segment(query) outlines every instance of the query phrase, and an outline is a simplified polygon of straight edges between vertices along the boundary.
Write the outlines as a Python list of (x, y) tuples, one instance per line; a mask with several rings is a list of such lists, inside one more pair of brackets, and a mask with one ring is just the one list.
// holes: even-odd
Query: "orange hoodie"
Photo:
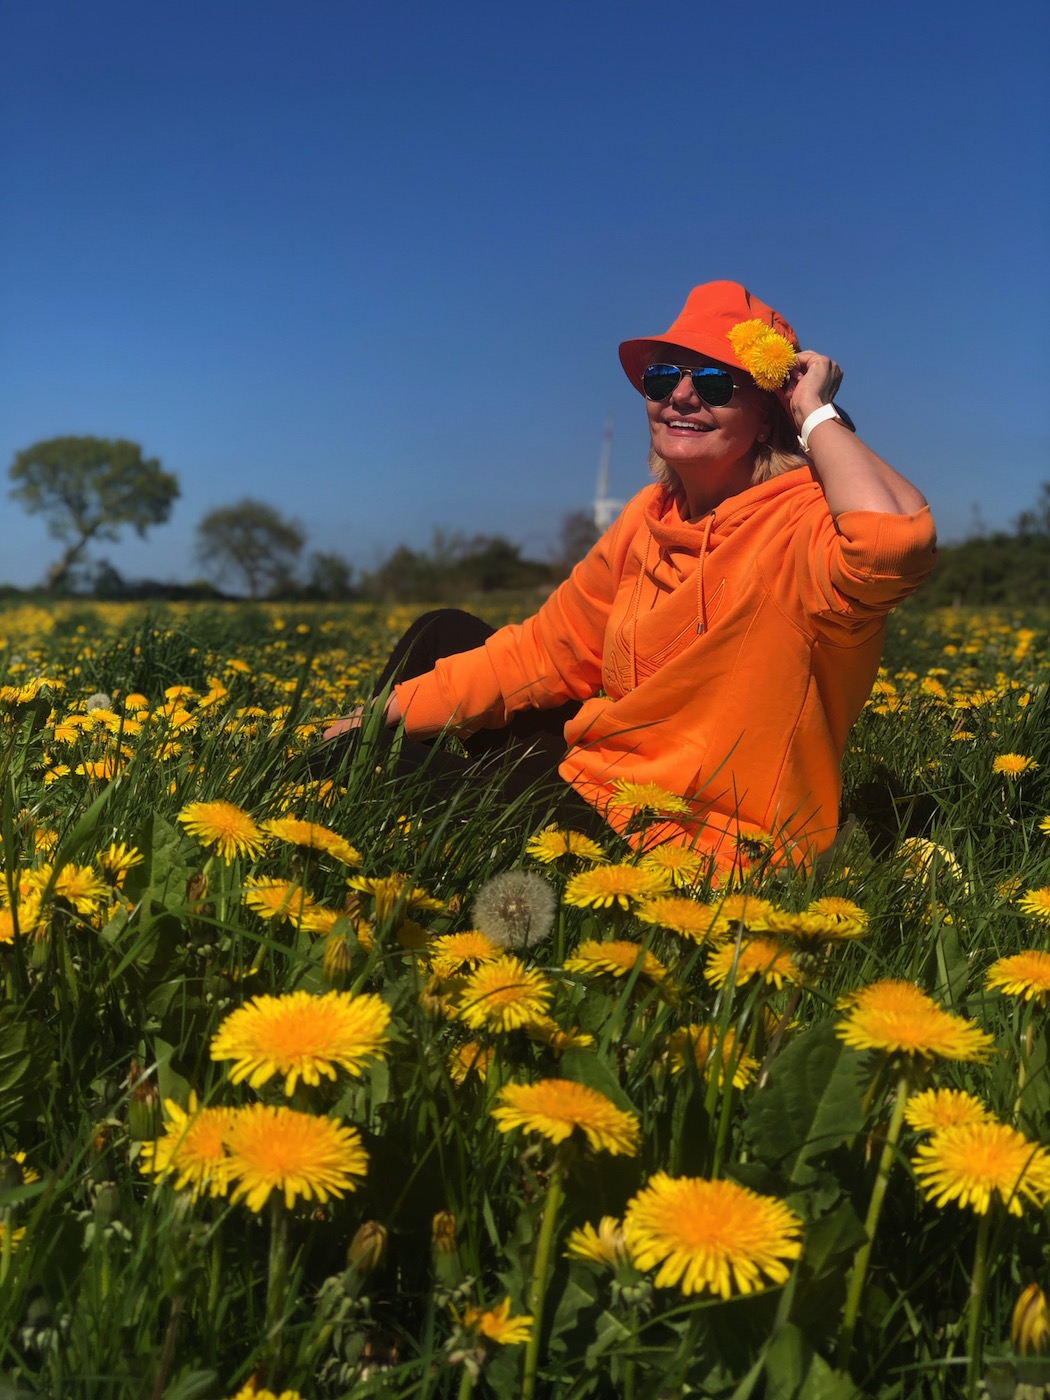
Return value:
[(481, 648), (440, 660), (433, 671), (395, 686), (408, 732), (432, 733), (451, 722), (463, 731), (502, 726), (517, 709), (551, 707), (573, 698), (585, 702), (565, 730), (568, 751), (559, 773), (622, 831), (631, 811), (606, 806), (614, 781), (651, 783), (689, 799), (691, 813), (647, 827), (645, 845), (671, 840), (712, 852), (722, 866), (731, 861), (739, 828), (756, 828), (775, 837), (784, 857), (803, 859), (829, 846), (836, 832), (846, 735), (868, 697), (879, 666), (886, 616), (933, 568), (935, 534), (928, 508), (909, 517), (851, 510), (833, 520), (818, 481), (803, 467), (746, 490), (697, 521), (683, 522), (673, 496), (658, 484), (642, 490), (535, 616), (497, 631)]

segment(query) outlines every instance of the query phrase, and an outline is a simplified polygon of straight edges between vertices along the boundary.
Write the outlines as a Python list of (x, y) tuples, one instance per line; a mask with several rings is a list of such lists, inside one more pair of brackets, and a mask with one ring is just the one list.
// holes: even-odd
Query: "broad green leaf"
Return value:
[(814, 1162), (858, 1132), (863, 1124), (862, 1098), (866, 1082), (862, 1057), (836, 1038), (832, 1021), (823, 1022), (798, 1037), (783, 1050), (774, 1062), (767, 1086), (752, 1097), (746, 1121), (746, 1133), (758, 1158), (783, 1172), (791, 1183), (802, 1185), (814, 1179)]
[(584, 1049), (571, 1049), (562, 1055), (559, 1062), (560, 1073), (562, 1077), (587, 1086), (602, 1094), (623, 1111), (636, 1114), (637, 1110), (624, 1091), (612, 1070), (597, 1056)]

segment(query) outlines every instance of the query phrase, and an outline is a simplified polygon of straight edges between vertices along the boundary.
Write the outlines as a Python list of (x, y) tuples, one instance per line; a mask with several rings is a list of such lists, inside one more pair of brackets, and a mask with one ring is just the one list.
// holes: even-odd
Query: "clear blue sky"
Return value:
[[(1044, 0), (855, 4), (826, 9), (740, 0), (720, 5), (659, 5), (600, 0), (360, 3), (356, 0), (1, 0), (0, 30), (0, 465), (33, 441), (64, 433), (131, 437), (178, 476), (183, 492), (170, 521), (140, 543), (132, 536), (103, 550), (126, 577), (193, 578), (193, 527), (209, 508), (256, 495), (303, 522), (312, 548), (339, 551), (366, 569), (399, 542), (425, 546), (434, 529), (505, 534), (541, 557), (554, 546), (563, 513), (591, 504), (605, 416), (615, 417), (611, 489), (623, 498), (645, 483), (645, 413), (617, 364), (618, 341), (666, 329), (694, 283), (726, 276), (743, 282), (792, 321), (805, 345), (833, 355), (847, 371), (841, 396), (868, 441), (928, 492), (944, 539), (965, 534), (975, 504), (991, 526), (1008, 524), (1050, 476), (1050, 369), (1047, 150), (1050, 11)], [(5, 500), (0, 581), (33, 582), (57, 551), (41, 524)]]

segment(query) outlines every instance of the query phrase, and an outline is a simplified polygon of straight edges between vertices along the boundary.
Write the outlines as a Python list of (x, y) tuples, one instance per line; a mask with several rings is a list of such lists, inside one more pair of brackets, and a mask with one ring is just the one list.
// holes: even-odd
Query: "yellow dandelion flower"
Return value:
[(1005, 776), (1011, 780), (1015, 780), (1026, 772), (1034, 771), (1040, 766), (1033, 758), (1014, 753), (1006, 753), (997, 756), (993, 761), (992, 766), (993, 773)]
[(767, 917), (766, 924), (768, 931), (790, 938), (802, 945), (821, 944), (864, 937), (868, 931), (867, 914), (851, 901), (834, 897), (827, 897), (812, 902), (807, 910), (797, 913), (775, 910)]
[(194, 1199), (205, 1193), (215, 1196), (225, 1196), (230, 1180), (229, 1160), (225, 1143), (227, 1130), (232, 1120), (232, 1110), (224, 1108), (199, 1108), (196, 1093), (190, 1091), (187, 1111), (172, 1100), (165, 1100), (165, 1131), (161, 1138), (141, 1143), (139, 1161), (140, 1169), (159, 1178), (172, 1178), (175, 1189), (180, 1191), (189, 1188)]
[(35, 1168), (26, 1165), (26, 1153), (22, 1150), (15, 1150), (8, 1154), (0, 1154), (0, 1156), (6, 1156), (7, 1161), (15, 1163), (22, 1183), (27, 1185), (40, 1180), (40, 1174)]
[(625, 1238), (635, 1265), (644, 1271), (660, 1266), (654, 1282), (661, 1288), (678, 1284), (685, 1295), (708, 1291), (727, 1299), (735, 1292), (750, 1293), (762, 1288), (766, 1281), (781, 1285), (791, 1276), (789, 1262), (801, 1256), (801, 1220), (781, 1201), (758, 1194), (729, 1180), (710, 1181), (699, 1178), (673, 1178), (661, 1171), (627, 1205), (624, 1221)]
[(264, 821), (262, 829), (268, 835), (296, 846), (325, 853), (345, 865), (356, 866), (361, 864), (361, 857), (358, 851), (339, 834), (322, 825), (289, 817)]
[(741, 1053), (737, 1045), (735, 1031), (730, 1026), (721, 1036), (717, 1027), (693, 1025), (680, 1028), (672, 1033), (668, 1041), (668, 1050), (673, 1074), (682, 1072), (690, 1056), (701, 1075), (707, 1077), (713, 1074), (720, 1083), (727, 1073), (731, 1073), (733, 1087), (742, 1090), (755, 1080), (759, 1066), (757, 1060), (745, 1052)]
[(1038, 824), (1038, 828), (1041, 833), (1050, 837), (1050, 815), (1042, 817)]
[(711, 933), (718, 917), (718, 911), (708, 905), (678, 896), (668, 895), (645, 900), (639, 904), (635, 912), (640, 921), (666, 929), (698, 944), (703, 943)]
[(567, 882), (563, 897), (564, 903), (578, 907), (609, 908), (615, 903), (626, 910), (634, 902), (666, 892), (670, 888), (671, 880), (666, 871), (621, 864), (599, 866), (572, 876)]
[(368, 1159), (357, 1130), (327, 1118), (279, 1107), (257, 1104), (233, 1112), (227, 1135), (232, 1183), (231, 1201), (243, 1200), (250, 1210), (261, 1212), (273, 1190), (282, 1192), (287, 1208), (292, 1209), (297, 1198), (326, 1202), (330, 1196), (340, 1197), (347, 1191), (353, 1191), (367, 1170)]
[(616, 977), (624, 977), (638, 969), (640, 974), (659, 984), (669, 975), (669, 970), (649, 951), (634, 943), (625, 940), (605, 941), (591, 939), (582, 942), (574, 955), (564, 961), (565, 971), (587, 974), (609, 974)]
[(189, 803), (176, 817), (189, 833), (207, 847), (214, 847), (220, 856), (227, 861), (239, 856), (255, 857), (264, 849), (265, 837), (252, 817), (234, 804), (221, 800)]
[[(796, 352), (788, 339), (762, 322), (745, 321), (732, 328), (727, 335), (739, 361), (762, 390), (773, 390), (782, 387), (796, 361)], [(756, 324), (763, 326), (761, 334), (754, 329)]]
[(526, 845), (527, 854), (549, 865), (566, 855), (597, 863), (607, 860), (605, 852), (598, 842), (578, 831), (550, 827), (530, 837)]
[(572, 1231), (566, 1241), (565, 1257), (589, 1260), (615, 1271), (621, 1263), (630, 1260), (622, 1224), (615, 1216), (602, 1216), (597, 1229), (589, 1223)]
[(910, 837), (901, 841), (898, 847), (898, 854), (906, 860), (903, 873), (906, 878), (927, 877), (934, 868), (941, 874), (945, 869), (957, 878), (962, 879), (962, 870), (953, 853), (942, 846), (926, 838), (920, 837)]
[(1017, 875), (1011, 875), (998, 880), (995, 887), (995, 894), (999, 900), (1010, 900), (1021, 890), (1023, 883), (1021, 876)]
[(503, 1302), (493, 1309), (470, 1307), (465, 1310), (462, 1323), (466, 1329), (501, 1345), (515, 1345), (528, 1342), (534, 1320), (533, 1316), (525, 1314), (510, 1316), (511, 1299), (507, 1297)]
[(1022, 912), (1044, 921), (1050, 921), (1050, 887), (1043, 887), (1027, 890), (1019, 902), (1019, 906)]
[(733, 970), (735, 985), (739, 988), (757, 976), (778, 990), (786, 983), (798, 983), (801, 979), (800, 970), (788, 950), (773, 940), (759, 936), (743, 939), (738, 950), (735, 942), (727, 942), (712, 952), (704, 969), (704, 977), (713, 986), (721, 988)]
[(700, 852), (669, 842), (656, 847), (643, 855), (639, 861), (639, 868), (651, 869), (667, 873), (673, 887), (689, 887), (699, 882), (707, 871), (708, 859)]
[(760, 828), (742, 826), (738, 828), (734, 836), (734, 844), (738, 853), (749, 861), (758, 861), (769, 855), (775, 844), (775, 839), (771, 835)]
[(242, 888), (242, 902), (264, 919), (281, 919), (296, 924), (300, 923), (305, 913), (313, 907), (312, 897), (299, 884), (285, 880), (260, 877), (247, 880)]
[(911, 1164), (927, 1199), (941, 1207), (951, 1200), (982, 1215), (988, 1212), (993, 1196), (998, 1196), (1011, 1214), (1021, 1216), (1025, 1199), (1041, 1209), (1050, 1199), (1050, 1153), (1014, 1129), (991, 1119), (954, 1126), (935, 1133), (928, 1143), (920, 1144)]
[(773, 913), (775, 907), (771, 901), (753, 894), (743, 892), (724, 896), (717, 906), (717, 912), (712, 931), (714, 936), (737, 932), (741, 928), (756, 932), (766, 931), (768, 916)]
[(758, 340), (772, 329), (767, 323), (757, 318), (752, 318), (737, 323), (725, 334), (738, 358), (747, 353)]
[(39, 895), (28, 894), (23, 896), (17, 903), (17, 910), (5, 905), (0, 908), (0, 944), (14, 944), (16, 916), (20, 936), (24, 938), (42, 931), (43, 919)]
[(502, 950), (479, 931), (472, 930), (438, 937), (429, 942), (428, 948), (431, 964), (435, 972), (445, 977), (466, 969), (472, 969), (481, 963), (498, 958)]
[(585, 1085), (565, 1079), (545, 1079), (532, 1084), (509, 1084), (499, 1091), (497, 1107), (491, 1111), (501, 1133), (518, 1128), (539, 1133), (557, 1145), (578, 1130), (582, 1132), (593, 1149), (618, 1154), (635, 1155), (638, 1149), (639, 1123), (636, 1115), (620, 1109), (601, 1093)]
[(229, 1075), (234, 1084), (246, 1079), (256, 1089), (275, 1075), (284, 1075), (284, 1093), (291, 1097), (299, 1080), (317, 1086), (323, 1074), (334, 1081), (338, 1067), (359, 1078), (368, 1059), (384, 1057), (390, 1010), (378, 995), (333, 991), (317, 996), (301, 990), (278, 997), (266, 995), (255, 998), (225, 1018), (211, 1042), (211, 1059), (235, 1061)]
[(144, 857), (138, 849), (123, 842), (111, 842), (109, 846), (96, 857), (98, 865), (108, 883), (116, 888), (122, 888), (127, 874), (133, 868), (143, 863)]
[(991, 1052), (994, 1040), (973, 1023), (946, 1011), (912, 983), (890, 979), (873, 983), (842, 998), (838, 1006), (847, 1014), (836, 1024), (836, 1034), (847, 1044), (857, 1049), (959, 1060), (985, 1060)]
[[(9, 1238), (12, 1251), (18, 1248), (23, 1241), (26, 1234), (26, 1227), (17, 1227), (11, 1230), (5, 1222), (0, 1221), (0, 1253), (5, 1243)], [(1, 695), (0, 703), (3, 703)]]
[(397, 874), (387, 877), (369, 877), (351, 876), (347, 881), (349, 886), (372, 896), (376, 920), (381, 921), (390, 916), (396, 908), (404, 912), (414, 909), (442, 910), (445, 906), (442, 901), (431, 896), (426, 889), (412, 884), (406, 876)]
[(547, 1013), (553, 992), (552, 984), (539, 971), (527, 970), (518, 957), (505, 955), (482, 964), (464, 981), (458, 1015), (470, 1029), (507, 1031), (519, 1028)]
[[(72, 865), (62, 866), (54, 877), (51, 892), (53, 898), (65, 899), (79, 914), (91, 915), (108, 899), (108, 889), (105, 883), (91, 867)], [(42, 863), (31, 875), (32, 890), (41, 896), (51, 880), (52, 866)]]
[(654, 783), (642, 783), (618, 778), (613, 784), (608, 801), (609, 807), (624, 808), (634, 811), (649, 811), (664, 815), (682, 815), (691, 813), (691, 805), (685, 798)]
[(545, 1045), (556, 1053), (561, 1054), (567, 1050), (586, 1047), (594, 1043), (594, 1036), (576, 1028), (564, 1030), (552, 1017), (542, 1016), (529, 1021), (524, 1028), (525, 1033), (532, 1041)]
[(491, 1048), (482, 1046), (476, 1042), (470, 1041), (455, 1047), (449, 1054), (446, 1062), (450, 1079), (456, 1087), (461, 1087), (471, 1073), (475, 1073), (480, 1081), (485, 1082), (495, 1052)]
[(991, 1119), (992, 1115), (982, 1102), (966, 1092), (949, 1089), (929, 1089), (910, 1097), (907, 1101), (904, 1113), (905, 1122), (917, 1132), (937, 1132), (947, 1128)]
[(304, 905), (297, 901), (296, 909), (300, 911), (296, 925), (302, 930), (320, 935), (329, 935), (339, 919), (349, 917), (345, 911), (332, 909), (326, 906), (309, 904)]
[(1050, 993), (1050, 953), (1034, 950), (1027, 950), (997, 960), (986, 973), (985, 984), (990, 990), (999, 990), (1008, 995), (1021, 997), (1025, 1000), (1035, 1000), (1044, 1006)]
[(1046, 1298), (1039, 1286), (1033, 1282), (1024, 1288), (1018, 1298), (1012, 1313), (1010, 1331), (1011, 1341), (1016, 1351), (1022, 1355), (1037, 1354), (1045, 1350), (1050, 1339), (1050, 1316), (1048, 1312)]

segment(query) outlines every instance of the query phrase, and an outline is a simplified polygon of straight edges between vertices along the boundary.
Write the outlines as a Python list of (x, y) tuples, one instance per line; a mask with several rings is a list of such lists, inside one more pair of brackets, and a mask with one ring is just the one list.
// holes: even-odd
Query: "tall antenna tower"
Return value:
[(625, 503), (609, 497), (608, 492), (609, 473), (613, 432), (613, 418), (610, 414), (606, 420), (603, 435), (597, 476), (596, 491), (593, 507), (593, 518), (595, 526), (600, 532), (604, 532), (612, 523)]

